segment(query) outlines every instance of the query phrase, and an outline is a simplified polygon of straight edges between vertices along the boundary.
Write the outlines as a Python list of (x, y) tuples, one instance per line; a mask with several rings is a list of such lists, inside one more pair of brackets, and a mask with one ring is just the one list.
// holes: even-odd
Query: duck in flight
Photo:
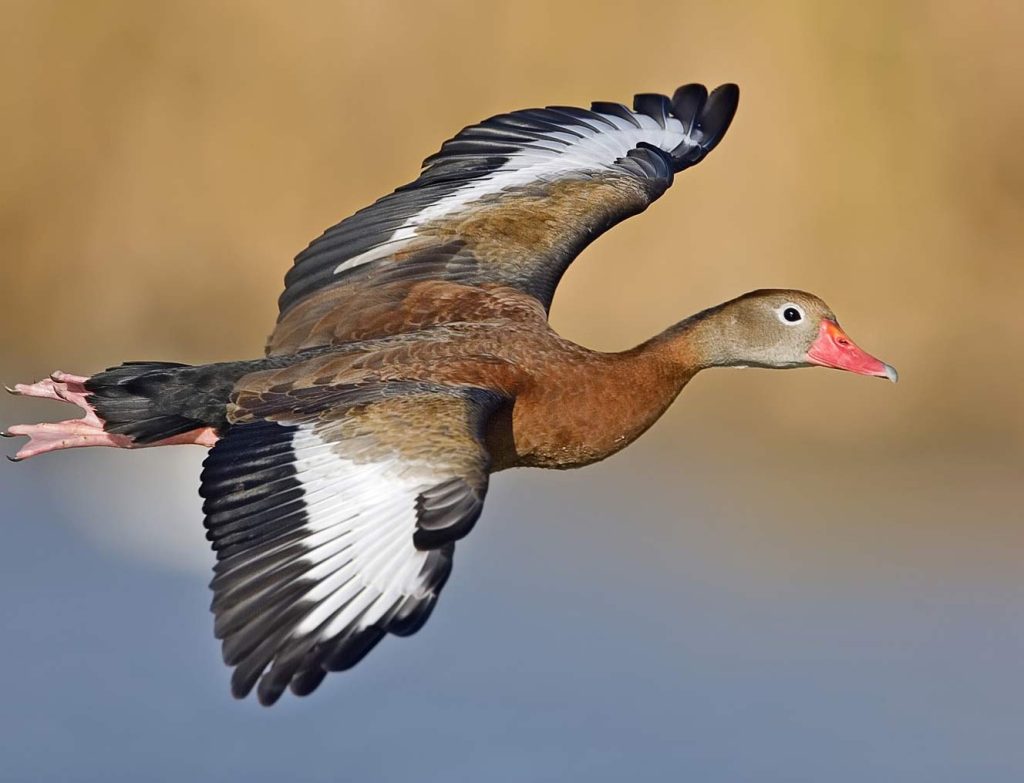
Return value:
[(546, 319), (557, 284), (573, 259), (602, 232), (646, 208), (669, 188), (675, 175), (701, 161), (721, 141), (736, 111), (740, 91), (730, 83), (713, 90), (691, 83), (672, 95), (637, 94), (632, 107), (596, 102), (588, 109), (557, 106), (502, 114), (462, 130), (425, 161), (419, 178), (330, 228), (297, 257), (287, 276), (277, 322), (262, 359), (197, 366), (160, 362), (126, 363), (89, 377), (57, 372), (39, 383), (15, 385), (12, 393), (74, 403), (85, 417), (56, 423), (11, 426), (4, 435), (29, 437), (13, 459), (82, 446), (142, 447), (188, 443), (211, 447), (200, 479), (206, 530), (215, 553), (212, 611), (236, 698), (256, 688), (260, 703), (274, 704), (286, 688), (305, 696), (331, 671), (350, 669), (387, 635), (410, 636), (426, 622), (451, 571), (456, 541), (469, 533), (481, 512), (491, 474), (511, 467), (574, 468), (601, 460), (625, 447), (655, 422), (698, 371), (714, 367), (796, 368), (817, 365), (896, 380), (896, 371), (855, 346), (822, 299), (797, 290), (756, 290), (680, 321), (637, 347), (618, 353), (593, 352), (554, 333)]

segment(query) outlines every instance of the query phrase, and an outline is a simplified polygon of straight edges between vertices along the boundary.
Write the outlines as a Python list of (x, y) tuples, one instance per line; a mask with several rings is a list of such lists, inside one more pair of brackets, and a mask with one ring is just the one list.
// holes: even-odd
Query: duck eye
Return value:
[(792, 304), (786, 304), (777, 311), (780, 318), (784, 323), (793, 324), (800, 322), (804, 317), (802, 309), (796, 305)]

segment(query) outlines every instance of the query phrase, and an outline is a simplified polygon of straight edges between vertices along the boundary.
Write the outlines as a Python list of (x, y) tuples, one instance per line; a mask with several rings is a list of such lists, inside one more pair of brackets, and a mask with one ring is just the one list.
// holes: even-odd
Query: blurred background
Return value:
[[(0, 381), (33, 381), (58, 368), (87, 374), (129, 358), (207, 362), (260, 355), (290, 258), (328, 225), (416, 176), (419, 162), (462, 126), (512, 108), (618, 99), (691, 81), (740, 83), (741, 109), (725, 143), (646, 213), (601, 238), (566, 275), (551, 317), (564, 335), (597, 349), (624, 349), (689, 314), (756, 287), (801, 287), (823, 296), (859, 344), (900, 369), (899, 386), (833, 372), (714, 371), (700, 376), (648, 436), (607, 462), (578, 472), (501, 474), (432, 620), (414, 639), (387, 641), (352, 673), (331, 676), (311, 699), (286, 698), (272, 710), (232, 700), (207, 610), (209, 565), (196, 487), (203, 450), (77, 451), (0, 468), (4, 544), (0, 548), (0, 780), (538, 781), (676, 778), (705, 781), (1024, 780), (1024, 496), (1024, 317), (1024, 92), (1024, 4), (1013, 2), (539, 2), (4, 2), (0, 102), (0, 290), (4, 291)], [(66, 416), (55, 403), (0, 399), (2, 424)]]

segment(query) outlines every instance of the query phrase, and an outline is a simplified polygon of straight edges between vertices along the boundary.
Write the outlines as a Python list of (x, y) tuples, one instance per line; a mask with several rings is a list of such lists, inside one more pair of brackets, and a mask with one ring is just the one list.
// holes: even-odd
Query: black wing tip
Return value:
[(718, 145), (728, 129), (735, 115), (739, 100), (739, 87), (734, 83), (723, 83), (709, 92), (705, 85), (698, 83), (689, 83), (678, 88), (670, 98), (654, 93), (639, 93), (634, 98), (634, 111), (650, 116), (664, 127), (666, 113), (682, 123), (684, 131), (690, 138), (678, 146), (670, 155), (676, 173), (699, 162)]
[(679, 87), (674, 93), (671, 102), (673, 115), (682, 122), (685, 132), (691, 137), (672, 152), (677, 172), (696, 164), (709, 154), (724, 137), (737, 111), (740, 94), (739, 86), (734, 83), (723, 83), (709, 92), (703, 84), (693, 83)]
[[(239, 664), (231, 678), (231, 693), (235, 699), (244, 699), (255, 689), (256, 699), (261, 706), (270, 707), (277, 703), (287, 690), (297, 697), (309, 696), (318, 688), (329, 673), (347, 671), (359, 663), (389, 634), (399, 637), (409, 636), (419, 630), (429, 617), (436, 603), (437, 593), (447, 577), (445, 572), (433, 594), (423, 599), (409, 599), (408, 605), (397, 611), (385, 621), (342, 636), (307, 650), (302, 650), (289, 663), (278, 666), (276, 661), (261, 668)], [(450, 550), (448, 556), (448, 570), (450, 570)]]
[(451, 572), (455, 544), (450, 542), (437, 549), (431, 550), (423, 569), (428, 593), (420, 597), (409, 596), (373, 625), (351, 631), (321, 643), (311, 644), (308, 639), (299, 641), (291, 650), (285, 650), (278, 644), (270, 656), (267, 649), (245, 649), (230, 652), (227, 641), (222, 647), (224, 662), (234, 667), (231, 678), (231, 695), (237, 699), (244, 699), (255, 689), (256, 700), (264, 707), (274, 706), (288, 689), (296, 696), (306, 697), (317, 689), (328, 673), (348, 670), (360, 662), (388, 635), (407, 637), (417, 632), (426, 623), (437, 603), (437, 599)]
[(709, 151), (723, 138), (734, 118), (737, 110), (741, 91), (736, 83), (726, 83), (717, 87), (709, 94), (700, 118), (700, 123), (708, 139), (705, 145)]

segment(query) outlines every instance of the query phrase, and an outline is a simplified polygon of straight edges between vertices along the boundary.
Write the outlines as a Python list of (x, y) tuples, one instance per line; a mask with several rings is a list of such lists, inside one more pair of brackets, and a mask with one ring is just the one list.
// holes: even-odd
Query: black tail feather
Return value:
[(206, 425), (196, 419), (168, 409), (165, 398), (176, 373), (189, 365), (165, 362), (129, 362), (94, 375), (84, 384), (91, 395), (89, 400), (104, 423), (106, 432), (128, 436), (136, 443), (147, 444), (197, 429)]
[(240, 362), (195, 366), (169, 362), (129, 362), (92, 376), (84, 385), (91, 394), (89, 400), (104, 423), (106, 432), (128, 436), (137, 444), (148, 444), (205, 427), (213, 427), (219, 430), (226, 427), (226, 405), (235, 381), (251, 367), (252, 363)]

